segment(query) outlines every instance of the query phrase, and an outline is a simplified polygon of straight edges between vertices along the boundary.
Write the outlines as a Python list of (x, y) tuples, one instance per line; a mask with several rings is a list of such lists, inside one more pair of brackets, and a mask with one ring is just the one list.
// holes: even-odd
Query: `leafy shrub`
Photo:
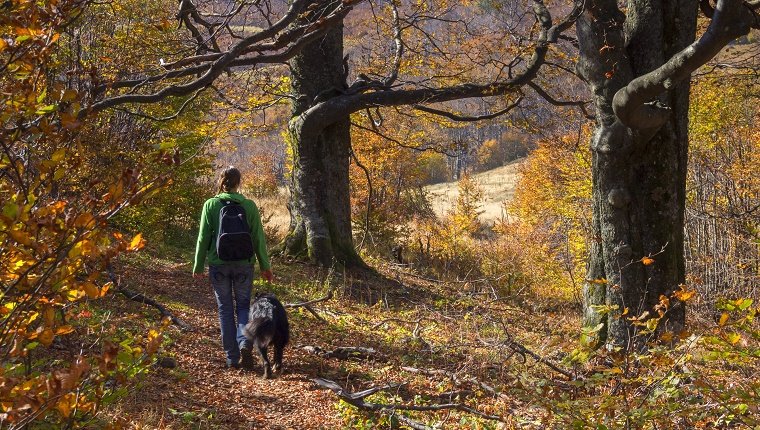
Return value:
[[(86, 307), (89, 302), (112, 294), (112, 284), (105, 277), (107, 263), (122, 252), (139, 250), (145, 243), (140, 234), (130, 238), (107, 227), (111, 219), (124, 209), (154, 195), (167, 180), (162, 174), (143, 176), (137, 166), (113, 166), (103, 174), (93, 162), (103, 150), (86, 139), (88, 131), (102, 126), (93, 119), (84, 122), (78, 115), (82, 95), (55, 80), (55, 60), (64, 27), (80, 11), (81, 1), (53, 2), (9, 2), (0, 18), (0, 63), (4, 69), (0, 75), (0, 196), (0, 354), (0, 422), (10, 428), (27, 428), (31, 423), (44, 422), (59, 428), (84, 425), (136, 375), (146, 370), (161, 342), (161, 330), (151, 330), (143, 337), (125, 336), (105, 325)], [(95, 328), (97, 336), (86, 337)]]
[[(578, 377), (572, 381), (559, 384), (555, 381), (527, 381), (514, 393), (544, 407), (545, 413), (541, 422), (548, 427), (608, 429), (627, 428), (646, 429), (669, 428), (685, 429), (700, 428), (756, 428), (760, 423), (757, 409), (760, 398), (760, 383), (756, 373), (760, 362), (760, 333), (756, 319), (759, 309), (753, 307), (752, 299), (738, 299), (723, 302), (720, 306), (721, 314), (719, 321), (704, 329), (702, 333), (685, 333), (678, 339), (652, 337), (662, 316), (667, 309), (670, 299), (662, 296), (658, 314), (653, 318), (625, 315), (641, 329), (633, 342), (643, 346), (637, 351), (627, 353), (619, 349), (599, 350), (578, 349), (566, 358), (567, 364), (576, 365)], [(692, 298), (695, 291), (683, 289), (675, 293), (681, 298)]]

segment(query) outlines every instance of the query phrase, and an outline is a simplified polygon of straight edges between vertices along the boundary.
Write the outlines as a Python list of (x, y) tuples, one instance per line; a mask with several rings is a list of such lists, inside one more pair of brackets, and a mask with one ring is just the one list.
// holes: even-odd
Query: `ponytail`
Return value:
[(219, 192), (230, 192), (237, 188), (240, 184), (241, 180), (241, 174), (239, 170), (233, 166), (229, 166), (221, 173), (219, 183)]

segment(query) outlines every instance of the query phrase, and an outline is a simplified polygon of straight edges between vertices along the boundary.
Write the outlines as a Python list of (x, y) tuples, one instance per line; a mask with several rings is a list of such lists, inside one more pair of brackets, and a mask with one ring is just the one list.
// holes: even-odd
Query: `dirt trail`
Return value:
[[(278, 379), (266, 380), (261, 377), (261, 368), (258, 364), (254, 371), (226, 369), (221, 345), (215, 299), (206, 281), (194, 283), (185, 265), (160, 266), (146, 272), (142, 268), (139, 277), (149, 283), (143, 285), (143, 292), (166, 302), (176, 315), (193, 327), (194, 331), (180, 331), (172, 326), (167, 333), (173, 342), (168, 351), (177, 361), (177, 369), (158, 369), (146, 378), (145, 382), (123, 404), (117, 414), (129, 417), (129, 421), (152, 425), (156, 428), (194, 428), (271, 429), (336, 428), (340, 426), (334, 407), (335, 401), (333, 394), (317, 389), (311, 380), (325, 364), (316, 362), (317, 358), (293, 347), (303, 335), (303, 327), (296, 325), (293, 329), (293, 345), (285, 350), (285, 373)], [(127, 276), (138, 276), (128, 271)]]

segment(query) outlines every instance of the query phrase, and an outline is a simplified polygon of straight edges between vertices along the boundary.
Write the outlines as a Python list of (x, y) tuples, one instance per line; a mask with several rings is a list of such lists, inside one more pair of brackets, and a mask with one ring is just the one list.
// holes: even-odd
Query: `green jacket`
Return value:
[(254, 202), (245, 198), (242, 194), (225, 192), (207, 200), (204, 204), (200, 220), (200, 225), (195, 254), (193, 273), (203, 273), (207, 255), (209, 265), (236, 264), (250, 263), (248, 260), (236, 261), (222, 261), (217, 254), (216, 247), (217, 232), (219, 224), (219, 212), (223, 205), (222, 200), (232, 200), (242, 205), (245, 210), (252, 237), (254, 251), (259, 263), (261, 270), (270, 270), (270, 264), (266, 248), (266, 242), (259, 211)]

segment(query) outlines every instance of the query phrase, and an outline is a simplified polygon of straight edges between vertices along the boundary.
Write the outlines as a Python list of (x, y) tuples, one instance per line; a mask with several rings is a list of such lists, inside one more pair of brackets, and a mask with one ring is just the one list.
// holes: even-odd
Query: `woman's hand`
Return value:
[(269, 269), (268, 269), (261, 272), (261, 277), (269, 283), (272, 283), (274, 278), (272, 271)]

